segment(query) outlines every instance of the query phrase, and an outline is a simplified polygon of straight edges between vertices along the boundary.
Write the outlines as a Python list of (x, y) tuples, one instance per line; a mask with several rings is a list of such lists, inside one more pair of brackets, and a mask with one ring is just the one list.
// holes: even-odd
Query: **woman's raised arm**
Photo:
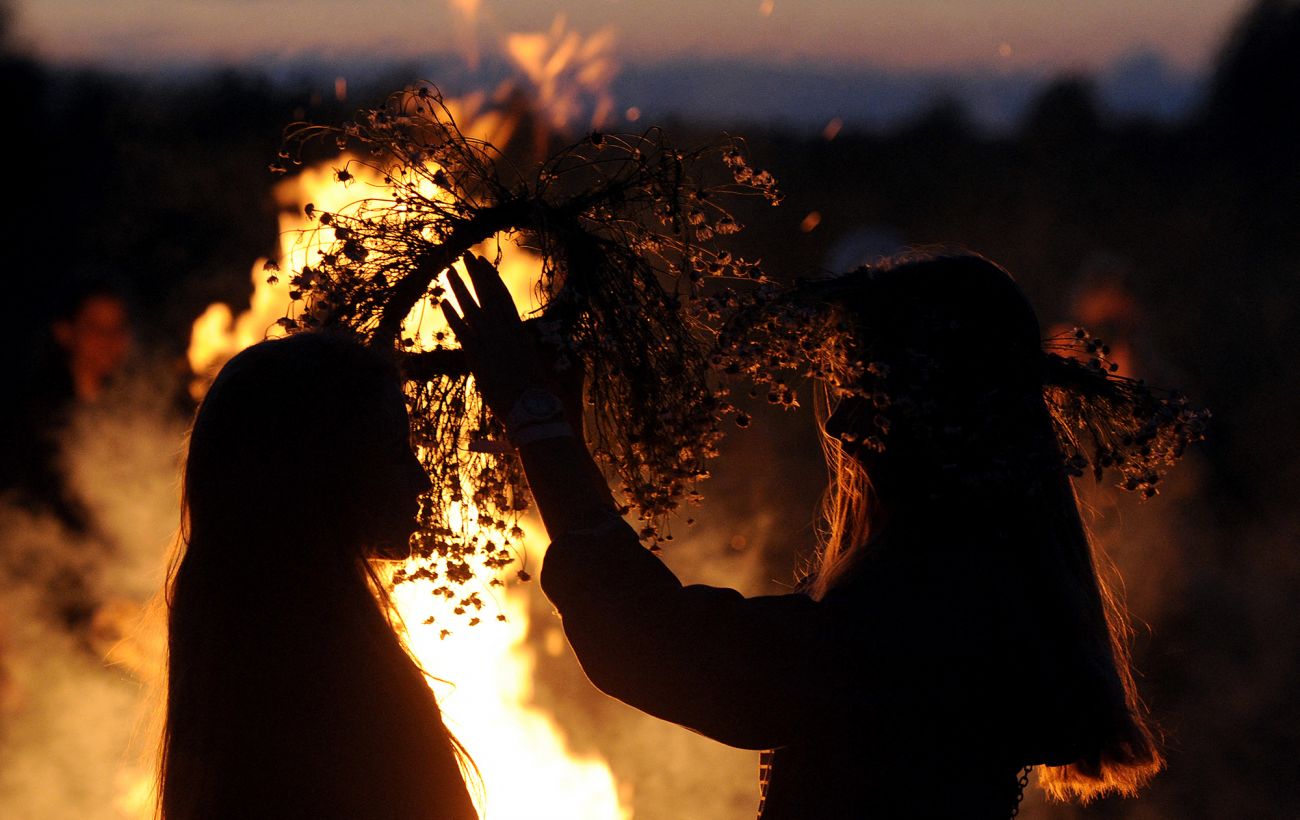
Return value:
[[(658, 717), (682, 724), (723, 742), (746, 748), (768, 748), (790, 742), (819, 715), (833, 714), (821, 700), (835, 689), (838, 632), (828, 624), (829, 609), (801, 594), (747, 599), (734, 590), (682, 585), (671, 571), (640, 545), (636, 535), (619, 516), (609, 488), (581, 438), (581, 384), (563, 383), (545, 363), (546, 357), (520, 319), (511, 297), (491, 263), (470, 255), (465, 263), (478, 300), (454, 271), (448, 277), (460, 311), (444, 303), (447, 318), (465, 353), (482, 395), (516, 441), (530, 487), (553, 542), (542, 570), (542, 587), (562, 615), (568, 637), (590, 679), (605, 692)], [(562, 394), (563, 418), (542, 418), (531, 426), (542, 435), (533, 438), (526, 427), (512, 429), (511, 419), (528, 418), (515, 408), (537, 387)]]
[[(464, 351), (479, 391), (494, 414), (506, 423), (508, 433), (516, 443), (534, 497), (549, 535), (554, 539), (567, 532), (593, 528), (618, 513), (604, 478), (582, 439), (582, 392), (581, 371), (575, 368), (565, 377), (546, 365), (547, 359), (534, 336), (525, 328), (512, 299), (494, 266), (483, 258), (467, 254), (465, 262), (477, 299), (454, 270), (447, 277), (460, 312), (444, 301), (443, 310)], [(546, 417), (546, 393), (556, 397), (556, 409), (551, 417)]]

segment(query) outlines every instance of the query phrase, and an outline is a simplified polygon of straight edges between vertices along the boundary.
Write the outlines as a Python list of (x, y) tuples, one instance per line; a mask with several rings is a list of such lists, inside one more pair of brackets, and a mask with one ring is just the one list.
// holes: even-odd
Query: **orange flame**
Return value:
[[(443, 641), (443, 625), (464, 626), (464, 620), (452, 614), (455, 603), (432, 594), (430, 585), (415, 581), (397, 586), (393, 598), (408, 629), (408, 645), (424, 667), (447, 681), (434, 687), (450, 729), (464, 742), (483, 776), (486, 804), (479, 808), (502, 820), (517, 818), (627, 818), (612, 773), (603, 759), (570, 755), (561, 732), (548, 714), (530, 706), (535, 657), (524, 641), (529, 621), (524, 591), (507, 589), (499, 601), (506, 621), (489, 618), (473, 628), (465, 626)], [(267, 270), (264, 259), (253, 267), (254, 292), (248, 309), (235, 316), (226, 304), (211, 305), (194, 323), (188, 356), (201, 392), (220, 365), (243, 348), (279, 331), (273, 324), (291, 309), (287, 277)], [(328, 164), (307, 169), (276, 186), (275, 195), (281, 209), (282, 244), (278, 265), (286, 271), (301, 268), (315, 251), (332, 240), (332, 231), (307, 220), (303, 207), (310, 202), (321, 210), (336, 211), (367, 194), (367, 188), (383, 185), (379, 175), (356, 163), (349, 167), (355, 181), (346, 187), (336, 181), (333, 169), (348, 160), (346, 156)], [(501, 273), (521, 309), (535, 308), (533, 287), (541, 273), (541, 259), (500, 235), (474, 249), (490, 256), (500, 255)], [(483, 95), (448, 103), (465, 132), (501, 144), (514, 126), (511, 118), (483, 110)], [(406, 330), (420, 348), (433, 347), (436, 334), (448, 330), (442, 313), (426, 301), (416, 305), (407, 319)], [(134, 791), (124, 801), (136, 803), (140, 796)]]
[[(449, 727), (467, 747), (484, 779), (486, 805), (479, 809), (492, 818), (553, 818), (607, 820), (632, 816), (621, 804), (616, 782), (604, 759), (572, 755), (552, 717), (530, 705), (536, 657), (525, 641), (529, 620), (526, 596), (537, 591), (508, 588), (498, 597), (504, 621), (488, 618), (470, 629), (452, 610), (456, 604), (432, 593), (429, 584), (416, 580), (396, 587), (393, 599), (407, 627), (407, 643), (424, 668), (447, 680), (433, 685)], [(333, 241), (333, 231), (308, 219), (303, 209), (310, 202), (317, 211), (336, 212), (384, 187), (381, 176), (358, 162), (348, 167), (354, 179), (347, 187), (337, 182), (334, 170), (350, 160), (344, 155), (330, 163), (308, 168), (278, 184), (273, 192), (280, 211), (281, 246), (274, 265), (259, 259), (252, 271), (253, 291), (248, 308), (236, 316), (227, 304), (213, 304), (193, 324), (188, 359), (196, 378), (191, 390), (199, 399), (219, 367), (246, 346), (281, 333), (275, 323), (291, 309), (289, 272), (301, 269), (319, 249)], [(569, 127), (587, 106), (592, 110), (591, 125), (596, 128), (608, 119), (614, 103), (608, 89), (617, 68), (612, 56), (614, 32), (608, 28), (585, 37), (569, 29), (561, 14), (547, 32), (507, 35), (503, 46), (533, 88), (535, 102), (552, 129)], [(503, 147), (515, 131), (519, 114), (503, 107), (513, 88), (509, 81), (490, 94), (478, 92), (445, 101), (451, 115), (464, 135)], [(500, 256), (499, 268), (517, 303), (525, 312), (536, 308), (534, 286), (541, 273), (541, 259), (501, 234), (474, 249), (491, 257)], [(415, 305), (404, 326), (418, 348), (429, 349), (447, 328), (442, 312), (425, 301)], [(463, 34), (466, 57), (472, 68), (478, 57), (475, 35), (481, 0), (448, 0)], [(122, 803), (139, 806), (145, 792), (133, 786)], [(461, 627), (444, 640), (443, 626)], [(546, 542), (531, 531), (532, 544)], [(473, 519), (472, 508), (461, 512)]]
[(609, 118), (615, 104), (608, 89), (618, 68), (613, 56), (615, 33), (609, 26), (585, 37), (568, 28), (566, 17), (562, 14), (555, 18), (549, 32), (515, 33), (506, 37), (505, 48), (514, 62), (535, 87), (537, 104), (544, 113), (550, 126), (558, 130), (572, 126), (584, 106), (584, 100), (590, 97), (594, 104), (590, 123), (592, 128), (600, 128)]
[(479, 44), (475, 29), (477, 25), (480, 0), (447, 0), (456, 18), (455, 22), (457, 33), (455, 40), (460, 46), (467, 65), (471, 69), (477, 69), (480, 61)]
[[(332, 162), (308, 168), (276, 185), (272, 193), (279, 208), (280, 250), (274, 263), (263, 257), (252, 266), (251, 277), (254, 290), (248, 308), (235, 317), (228, 304), (212, 303), (193, 324), (187, 358), (195, 379), (190, 389), (194, 399), (200, 399), (212, 377), (233, 355), (253, 343), (284, 334), (275, 323), (287, 313), (291, 303), (288, 276), (276, 271), (299, 270), (310, 261), (312, 252), (333, 242), (333, 229), (316, 224), (305, 215), (305, 204), (312, 203), (318, 211), (337, 212), (370, 192), (384, 189), (381, 175), (356, 162), (349, 168), (356, 181), (347, 186), (336, 183), (335, 169), (343, 167), (352, 158), (345, 154)], [(490, 107), (487, 94), (475, 93), (461, 99), (447, 101), (448, 110), (466, 136), (500, 145), (507, 143), (516, 125), (515, 115)]]
[[(531, 706), (537, 657), (527, 642), (528, 612), (526, 596), (538, 591), (517, 587), (506, 590), (500, 603), (508, 617), (504, 623), (491, 618), (472, 628), (462, 628), (444, 639), (441, 630), (445, 623), (457, 624), (450, 611), (453, 604), (431, 593), (433, 582), (413, 581), (395, 587), (394, 600), (407, 625), (407, 644), (425, 667), (450, 679), (433, 685), (449, 728), (467, 748), (481, 772), (485, 795), (479, 812), (489, 818), (628, 820), (632, 814), (621, 805), (616, 782), (605, 760), (593, 755), (577, 756), (566, 749), (563, 737), (548, 714)], [(546, 543), (533, 527), (525, 524), (531, 543)], [(435, 621), (424, 623), (431, 614)]]

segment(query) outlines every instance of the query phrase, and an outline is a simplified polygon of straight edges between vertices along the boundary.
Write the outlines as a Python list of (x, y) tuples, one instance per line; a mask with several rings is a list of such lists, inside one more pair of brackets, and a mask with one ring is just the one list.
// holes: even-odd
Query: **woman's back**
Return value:
[(1104, 690), (1069, 675), (1063, 653), (1048, 650), (1033, 637), (1047, 615), (1034, 614), (1030, 580), (989, 555), (993, 545), (956, 524), (877, 543), (864, 561), (819, 601), (802, 594), (744, 598), (733, 590), (682, 585), (622, 527), (603, 535), (562, 538), (547, 553), (541, 584), (564, 618), (565, 631), (592, 682), (615, 698), (734, 746), (776, 750), (766, 755), (768, 782), (763, 818), (1006, 817), (1016, 802), (1018, 773), (1024, 765), (1071, 762), (1098, 743), (1088, 736), (1085, 703), (1100, 701)]
[(1069, 673), (1080, 661), (1062, 656), (1067, 645), (1043, 640), (1048, 618), (1034, 599), (1031, 581), (1011, 562), (990, 554), (990, 544), (955, 528), (939, 527), (917, 535), (925, 544), (902, 538), (875, 544), (869, 557), (820, 601), (844, 635), (834, 663), (808, 682), (831, 690), (830, 719), (818, 722), (800, 742), (774, 751), (764, 817), (1007, 817), (1017, 801), (1019, 774), (1024, 766), (1070, 763), (1098, 745), (1084, 717), (1089, 702), (1101, 702), (1101, 686)]

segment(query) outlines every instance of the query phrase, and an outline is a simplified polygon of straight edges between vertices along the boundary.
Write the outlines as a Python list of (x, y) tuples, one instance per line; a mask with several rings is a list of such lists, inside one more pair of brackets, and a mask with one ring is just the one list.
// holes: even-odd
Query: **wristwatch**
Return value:
[(564, 409), (563, 403), (552, 391), (539, 387), (529, 387), (524, 390), (504, 419), (504, 423), (508, 434), (513, 438), (520, 432), (526, 428), (544, 424), (563, 421)]

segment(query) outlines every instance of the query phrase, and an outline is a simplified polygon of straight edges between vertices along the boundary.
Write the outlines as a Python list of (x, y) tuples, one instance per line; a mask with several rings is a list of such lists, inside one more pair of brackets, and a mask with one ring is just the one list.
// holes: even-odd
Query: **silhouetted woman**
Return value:
[(161, 811), (165, 820), (256, 818), (370, 818), (388, 820), (469, 820), (476, 817), (462, 774), (464, 756), (445, 727), (423, 673), (404, 648), (372, 560), (405, 557), (420, 494), (430, 486), (409, 444), (406, 410), (396, 370), (385, 359), (353, 342), (324, 334), (304, 334), (254, 345), (225, 365), (196, 413), (184, 475), (183, 551), (170, 579), (169, 679), (161, 775)]
[(734, 746), (765, 751), (764, 820), (881, 817), (1003, 818), (1017, 811), (1022, 767), (1041, 766), (1040, 782), (1054, 797), (1087, 799), (1109, 791), (1131, 793), (1163, 764), (1132, 683), (1124, 614), (1101, 579), (1078, 509), (1044, 395), (1087, 370), (1044, 352), (1035, 313), (1007, 273), (979, 257), (954, 255), (874, 268), (794, 289), (784, 303), (790, 316), (828, 316), (855, 352), (825, 372), (835, 406), (823, 425), (832, 480), (825, 501), (823, 543), (801, 593), (748, 599), (733, 590), (682, 585), (620, 519), (580, 434), (572, 394), (548, 405), (544, 391), (564, 392), (547, 371), (490, 264), (472, 258), (468, 265), (479, 304), (451, 277), (464, 316), (446, 309), (487, 402), (506, 419), (553, 542), (544, 560), (542, 586), (561, 614), (569, 640), (594, 685), (631, 705)]

